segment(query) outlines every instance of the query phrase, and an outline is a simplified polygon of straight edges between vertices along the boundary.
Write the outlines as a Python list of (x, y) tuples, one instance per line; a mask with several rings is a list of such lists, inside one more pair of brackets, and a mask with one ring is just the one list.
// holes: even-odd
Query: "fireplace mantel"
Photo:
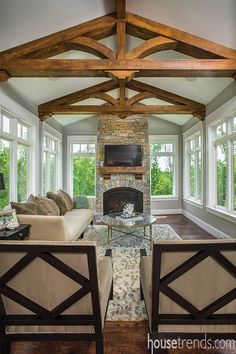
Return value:
[(125, 167), (115, 166), (103, 166), (99, 168), (99, 172), (101, 176), (102, 175), (104, 179), (110, 179), (112, 173), (113, 174), (133, 174), (135, 175), (135, 179), (142, 179), (142, 177), (145, 172), (145, 167), (141, 166), (129, 166)]

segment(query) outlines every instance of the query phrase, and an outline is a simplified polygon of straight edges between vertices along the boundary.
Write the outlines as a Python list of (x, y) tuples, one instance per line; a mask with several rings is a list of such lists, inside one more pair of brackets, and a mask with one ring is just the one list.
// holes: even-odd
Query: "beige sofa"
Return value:
[(94, 198), (88, 196), (89, 209), (74, 209), (70, 211), (66, 212), (65, 216), (52, 216), (32, 215), (28, 215), (18, 214), (18, 219), (21, 224), (31, 224), (29, 239), (34, 240), (68, 241), (72, 241), (77, 240), (87, 227), (93, 220), (94, 216)]

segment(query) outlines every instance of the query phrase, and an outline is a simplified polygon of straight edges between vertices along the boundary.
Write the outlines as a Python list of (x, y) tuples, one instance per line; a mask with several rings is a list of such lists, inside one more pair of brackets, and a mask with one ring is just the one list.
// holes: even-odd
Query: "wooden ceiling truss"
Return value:
[[(126, 5), (125, 0), (117, 0), (116, 13), (110, 14), (13, 48), (0, 53), (0, 82), (5, 81), (13, 77), (102, 77), (112, 79), (98, 84), (43, 104), (39, 105), (39, 117), (43, 120), (52, 115), (105, 114), (118, 114), (122, 119), (132, 114), (191, 114), (202, 120), (205, 116), (205, 105), (189, 99), (144, 83), (134, 79), (142, 77), (227, 77), (236, 78), (236, 50), (231, 49), (171, 27), (147, 19), (126, 11)], [(191, 57), (187, 59), (163, 60), (151, 60), (146, 58), (152, 54), (167, 50), (173, 50)], [(71, 50), (82, 51), (98, 57), (98, 59), (65, 59), (51, 58)], [(127, 34), (143, 39), (142, 43), (127, 52)], [(116, 52), (103, 44), (99, 40), (109, 37), (116, 34)], [(83, 105), (79, 103), (89, 98), (95, 98), (103, 101), (102, 105)], [(148, 98), (155, 98), (164, 102), (163, 104), (151, 105), (145, 104), (141, 101)], [(119, 99), (113, 98), (109, 91), (119, 89)], [(137, 93), (131, 98), (127, 99), (127, 88)]]

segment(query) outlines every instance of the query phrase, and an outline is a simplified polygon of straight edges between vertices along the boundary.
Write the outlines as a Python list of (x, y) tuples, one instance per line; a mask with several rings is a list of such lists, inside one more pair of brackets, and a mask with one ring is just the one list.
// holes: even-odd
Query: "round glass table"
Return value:
[[(95, 219), (97, 222), (101, 222), (108, 226), (108, 242), (109, 246), (113, 240), (117, 240), (128, 235), (147, 240), (150, 242), (150, 250), (152, 243), (152, 225), (156, 222), (156, 217), (148, 213), (134, 213), (131, 217), (126, 217), (122, 216), (122, 212), (118, 212), (116, 213), (112, 213)], [(112, 233), (113, 230), (118, 232), (120, 235), (113, 238)], [(136, 231), (140, 229), (143, 229), (143, 235), (137, 234)], [(146, 235), (146, 228), (148, 227), (150, 232), (148, 238)]]

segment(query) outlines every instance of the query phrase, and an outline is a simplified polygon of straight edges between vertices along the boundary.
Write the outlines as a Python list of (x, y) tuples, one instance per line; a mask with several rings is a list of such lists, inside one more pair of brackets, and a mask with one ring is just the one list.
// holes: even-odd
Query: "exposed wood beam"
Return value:
[(112, 80), (110, 80), (105, 82), (83, 89), (75, 92), (56, 99), (54, 100), (49, 101), (43, 104), (39, 105), (39, 108), (42, 109), (46, 106), (49, 105), (62, 105), (67, 104), (67, 105), (76, 103), (81, 101), (97, 93), (106, 92), (110, 91), (119, 87), (119, 84)]
[(120, 105), (125, 105), (126, 101), (126, 95), (125, 88), (126, 90), (125, 84), (125, 80), (121, 80), (119, 81), (120, 85)]
[(39, 112), (40, 116), (48, 115), (48, 113), (53, 114), (61, 115), (68, 114), (72, 115), (83, 114), (101, 114), (99, 113), (108, 114), (117, 114), (121, 113), (136, 114), (190, 114), (199, 110), (199, 105), (188, 104), (190, 105), (171, 105), (173, 106), (165, 105), (134, 105), (130, 106), (124, 105), (86, 105), (62, 106), (48, 105), (42, 109), (40, 107)]
[(225, 56), (221, 56), (202, 49), (182, 42), (178, 42), (176, 47), (176, 51), (184, 54), (197, 59), (223, 59), (224, 57)]
[(222, 59), (209, 60), (207, 59), (198, 60), (194, 59), (186, 60), (154, 60), (156, 61), (141, 59), (127, 60), (123, 59), (83, 60), (75, 59), (71, 60), (45, 59), (15, 59), (7, 61), (0, 60), (0, 70), (5, 70), (13, 77), (88, 77), (92, 76), (97, 77), (105, 76), (105, 71), (137, 71), (136, 76), (145, 77), (153, 76), (162, 77), (233, 77), (236, 72), (236, 60)]
[(3, 82), (8, 80), (9, 78), (10, 80), (10, 77), (6, 71), (2, 71), (1, 69), (0, 74), (0, 82)]
[(140, 92), (148, 92), (158, 99), (168, 102), (172, 104), (184, 104), (182, 105), (191, 104), (198, 105), (201, 109), (205, 109), (205, 106), (202, 104), (182, 96), (173, 93), (153, 86), (136, 80), (132, 80), (126, 84), (127, 88), (129, 88), (135, 91)]
[(105, 93), (101, 92), (99, 93), (95, 93), (87, 97), (88, 98), (94, 98), (102, 100), (113, 105), (117, 105), (118, 104), (116, 100), (111, 96)]
[(193, 112), (192, 113), (193, 117), (195, 117), (201, 120), (205, 120), (204, 119), (206, 115), (205, 111), (195, 111)]
[(58, 43), (70, 40), (76, 37), (84, 35), (92, 31), (100, 31), (110, 29), (115, 26), (117, 20), (113, 17), (108, 15), (107, 16), (103, 16), (76, 26), (61, 31), (44, 37), (16, 47), (5, 51), (0, 53), (0, 59), (5, 59), (9, 60), (16, 57), (21, 57), (33, 52), (41, 50), (45, 50), (46, 47), (51, 47)]
[(116, 0), (116, 17), (119, 19), (125, 19), (126, 17), (126, 0)]
[(131, 98), (128, 100), (127, 101), (127, 105), (133, 105), (135, 103), (140, 101), (144, 99), (152, 98), (156, 98), (156, 97), (153, 93), (147, 92), (143, 91), (145, 92), (141, 92), (135, 95)]
[(230, 59), (236, 59), (236, 50), (230, 49), (216, 43), (199, 37), (177, 29), (172, 27), (167, 26), (134, 14), (127, 12), (126, 19), (129, 24), (138, 28), (145, 30), (154, 35), (161, 35), (192, 46), (218, 56), (222, 58), (222, 57)]
[(117, 39), (117, 59), (124, 59), (126, 55), (126, 25), (125, 21), (121, 20), (120, 19), (117, 23), (117, 35), (116, 33)]
[(176, 49), (177, 43), (176, 41), (165, 37), (159, 36), (148, 40), (134, 48), (130, 51), (127, 54), (126, 59), (134, 59), (138, 58), (140, 59), (150, 55), (158, 51), (168, 50), (172, 50)]
[(148, 40), (153, 38), (156, 37), (156, 34), (152, 32), (147, 30), (133, 25), (128, 22), (126, 22), (127, 34), (144, 40)]
[(95, 30), (90, 31), (85, 34), (87, 38), (88, 37), (91, 38), (95, 40), (100, 40), (111, 36), (116, 34), (116, 23), (115, 21), (113, 26), (106, 27), (108, 28), (103, 28)]
[[(21, 58), (28, 59), (44, 59), (52, 57), (56, 55), (58, 55), (67, 51), (67, 49), (63, 41), (62, 43), (58, 43), (55, 45), (50, 46), (34, 51), (29, 53), (25, 55), (21, 56)], [(0, 56), (1, 58), (1, 53)]]
[(66, 42), (65, 43), (67, 50), (81, 50), (88, 53), (92, 54), (101, 58), (107, 58), (114, 59), (116, 58), (116, 54), (109, 48), (93, 39), (87, 37), (81, 36), (82, 37), (78, 37)]

